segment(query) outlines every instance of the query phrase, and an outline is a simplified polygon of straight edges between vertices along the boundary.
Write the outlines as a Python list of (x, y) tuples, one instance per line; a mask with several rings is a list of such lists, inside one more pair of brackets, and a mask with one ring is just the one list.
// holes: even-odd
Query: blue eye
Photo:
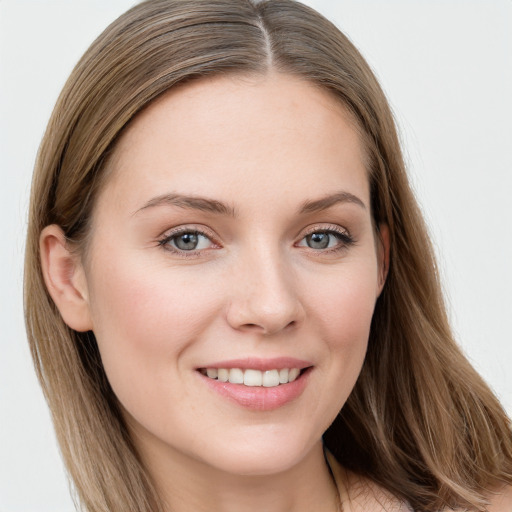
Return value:
[(332, 235), (325, 233), (313, 233), (305, 237), (306, 244), (311, 248), (318, 249), (323, 249), (328, 248), (330, 243), (331, 243)]
[(353, 240), (347, 232), (340, 232), (333, 230), (319, 230), (310, 233), (303, 238), (299, 243), (298, 246), (304, 247), (308, 247), (315, 250), (333, 249), (345, 247), (352, 244)]
[(212, 241), (205, 235), (200, 232), (188, 230), (172, 234), (160, 242), (160, 245), (165, 246), (172, 250), (182, 251), (186, 252), (191, 251), (195, 251), (209, 248), (213, 245)]

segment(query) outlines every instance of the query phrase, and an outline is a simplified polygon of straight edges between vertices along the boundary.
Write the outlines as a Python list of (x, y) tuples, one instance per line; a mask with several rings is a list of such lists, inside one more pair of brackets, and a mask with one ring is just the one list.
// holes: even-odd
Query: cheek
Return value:
[(313, 295), (311, 303), (316, 312), (317, 317), (323, 326), (327, 340), (333, 350), (343, 350), (365, 346), (367, 341), (376, 300), (376, 288), (375, 267), (371, 264), (362, 266), (354, 271), (340, 272), (324, 283), (324, 290), (320, 293)]
[(352, 272), (340, 273), (326, 284), (324, 293), (316, 295), (313, 301), (320, 332), (329, 352), (329, 357), (326, 368), (326, 375), (331, 389), (336, 389), (339, 399), (338, 410), (348, 397), (354, 386), (361, 370), (365, 358), (370, 330), (376, 299), (376, 291), (375, 266), (370, 265), (361, 267)]
[(150, 266), (137, 267), (137, 261), (132, 266), (128, 260), (124, 265), (113, 268), (104, 267), (104, 272), (96, 272), (90, 299), (96, 335), (111, 344), (135, 344), (139, 342), (146, 351), (153, 345), (158, 346), (160, 342), (169, 347), (180, 338), (179, 334), (185, 332), (192, 336), (201, 329), (203, 319), (210, 316), (210, 311), (216, 307), (208, 291), (210, 287), (197, 279), (191, 280), (188, 274)]
[(359, 376), (365, 358), (376, 297), (376, 273), (371, 256), (366, 264), (364, 261), (353, 264), (340, 265), (327, 275), (317, 275), (315, 282), (317, 286), (316, 293), (309, 293), (306, 314), (308, 321), (307, 338), (315, 341), (315, 350), (322, 351), (315, 380), (321, 384), (312, 388), (312, 396), (309, 403), (317, 405), (306, 410), (307, 417), (318, 426), (317, 431), (324, 432), (336, 417), (351, 393)]
[(181, 273), (148, 266), (142, 268), (126, 263), (121, 267), (100, 266), (104, 270), (96, 272), (91, 288), (90, 300), (95, 334), (105, 370), (111, 385), (122, 404), (128, 409), (136, 409), (140, 407), (136, 400), (147, 400), (154, 392), (160, 382), (168, 381), (169, 373), (179, 369), (182, 353), (200, 337), (204, 331), (219, 315), (219, 305), (208, 291), (212, 286), (199, 286), (199, 282), (193, 282)]

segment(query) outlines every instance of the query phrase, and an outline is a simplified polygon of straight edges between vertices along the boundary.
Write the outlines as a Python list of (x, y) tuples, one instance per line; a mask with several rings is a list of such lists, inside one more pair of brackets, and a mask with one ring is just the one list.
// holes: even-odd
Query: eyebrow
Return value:
[(202, 197), (176, 194), (164, 194), (151, 199), (140, 208), (134, 214), (146, 209), (164, 205), (175, 206), (186, 209), (190, 209), (234, 217), (236, 217), (236, 212), (234, 208), (219, 201), (212, 199)]
[[(146, 209), (166, 205), (218, 214), (233, 217), (237, 216), (235, 208), (217, 200), (196, 196), (176, 194), (164, 194), (151, 199), (135, 212), (134, 215)], [(353, 203), (366, 210), (364, 202), (356, 196), (348, 192), (342, 191), (316, 200), (305, 201), (302, 205), (299, 211), (300, 214), (307, 214), (325, 210), (339, 203)]]
[(312, 213), (325, 210), (339, 203), (350, 203), (355, 204), (365, 209), (367, 209), (363, 201), (355, 195), (345, 191), (341, 191), (331, 195), (326, 196), (317, 200), (307, 201), (303, 203), (300, 212), (301, 214)]

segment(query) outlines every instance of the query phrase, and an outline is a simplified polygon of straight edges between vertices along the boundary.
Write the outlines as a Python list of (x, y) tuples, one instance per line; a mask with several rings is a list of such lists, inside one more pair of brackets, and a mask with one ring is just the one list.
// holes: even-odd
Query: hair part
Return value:
[(293, 0), (274, 0), (254, 3), (249, 0), (148, 0), (129, 10), (103, 32), (79, 61), (60, 95), (39, 150), (32, 186), (25, 268), (25, 304), (27, 331), (36, 369), (51, 411), (63, 457), (83, 508), (88, 511), (135, 510), (163, 511), (163, 506), (131, 440), (117, 400), (107, 380), (93, 333), (75, 332), (64, 323), (45, 286), (41, 270), (39, 238), (44, 227), (53, 223), (61, 226), (71, 246), (86, 252), (94, 203), (108, 176), (108, 162), (124, 129), (139, 112), (172, 87), (212, 75), (265, 74), (271, 70), (291, 74), (326, 89), (339, 99), (357, 122), (365, 145), (375, 227), (386, 222), (390, 231), (391, 259), (387, 282), (377, 302), (372, 323), (367, 356), (360, 376), (348, 401), (324, 437), (327, 446), (344, 466), (368, 477), (411, 504), (416, 511), (434, 512), (447, 507), (484, 511), (489, 489), (500, 482), (512, 483), (512, 438), (509, 421), (494, 395), (464, 357), (454, 341), (448, 323), (433, 252), (422, 217), (409, 185), (393, 118), (379, 83), (358, 51), (336, 27), (313, 10)]

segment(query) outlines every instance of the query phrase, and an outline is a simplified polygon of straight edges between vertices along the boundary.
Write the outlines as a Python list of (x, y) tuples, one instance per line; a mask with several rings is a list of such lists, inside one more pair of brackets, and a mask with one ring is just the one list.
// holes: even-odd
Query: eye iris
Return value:
[(181, 250), (193, 250), (197, 247), (198, 243), (198, 235), (194, 233), (189, 232), (178, 235), (175, 239), (174, 242), (177, 248)]
[(329, 234), (325, 233), (312, 233), (305, 238), (309, 247), (316, 249), (323, 249), (328, 247), (329, 243)]

